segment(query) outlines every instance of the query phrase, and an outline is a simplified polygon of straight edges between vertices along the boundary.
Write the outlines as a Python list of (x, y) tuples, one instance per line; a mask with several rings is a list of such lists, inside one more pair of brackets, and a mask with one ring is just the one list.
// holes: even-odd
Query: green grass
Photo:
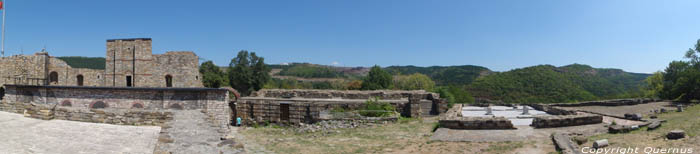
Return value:
[[(658, 119), (663, 119), (668, 121), (662, 124), (661, 127), (655, 130), (647, 131), (646, 127), (626, 133), (616, 134), (602, 134), (589, 137), (591, 141), (603, 139), (607, 139), (610, 141), (610, 145), (614, 147), (625, 147), (629, 146), (636, 147), (648, 147), (646, 146), (655, 147), (669, 147), (686, 148), (687, 146), (694, 147), (700, 147), (700, 143), (693, 143), (690, 139), (700, 135), (700, 105), (696, 105), (687, 108), (684, 112), (671, 112), (658, 115)], [(677, 140), (665, 140), (665, 136), (669, 131), (677, 129), (684, 130), (687, 135), (685, 139)]]

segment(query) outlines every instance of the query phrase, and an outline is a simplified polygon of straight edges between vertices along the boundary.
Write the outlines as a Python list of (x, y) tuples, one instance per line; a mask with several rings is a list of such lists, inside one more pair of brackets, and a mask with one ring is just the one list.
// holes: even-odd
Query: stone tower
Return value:
[(106, 64), (105, 68), (104, 83), (105, 86), (123, 87), (158, 87), (153, 85), (152, 84), (153, 66), (152, 42), (150, 38), (134, 38), (130, 39), (115, 39), (107, 40)]

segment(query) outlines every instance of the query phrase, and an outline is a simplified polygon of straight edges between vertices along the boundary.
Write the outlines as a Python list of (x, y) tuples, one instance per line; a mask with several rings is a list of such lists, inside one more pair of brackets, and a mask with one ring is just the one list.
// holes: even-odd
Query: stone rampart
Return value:
[(587, 114), (583, 114), (579, 115), (558, 115), (540, 116), (535, 116), (531, 125), (536, 128), (548, 128), (557, 127), (574, 126), (592, 124), (602, 123), (603, 117), (599, 115)]
[(439, 119), (439, 123), (440, 127), (448, 128), (453, 129), (516, 129), (513, 125), (510, 120), (509, 120), (504, 117), (463, 117), (461, 113), (463, 105), (461, 104), (455, 104), (452, 108), (445, 113), (441, 115)]
[(200, 88), (148, 88), (102, 87), (56, 86), (5, 85), (6, 94), (0, 105), (1, 111), (18, 113), (41, 119), (59, 119), (118, 124), (151, 125), (159, 125), (172, 118), (172, 114), (167, 112), (176, 112), (180, 110), (201, 110), (208, 116), (212, 125), (216, 125), (222, 131), (227, 131), (231, 120), (231, 110), (229, 103), (228, 90), (224, 89)]

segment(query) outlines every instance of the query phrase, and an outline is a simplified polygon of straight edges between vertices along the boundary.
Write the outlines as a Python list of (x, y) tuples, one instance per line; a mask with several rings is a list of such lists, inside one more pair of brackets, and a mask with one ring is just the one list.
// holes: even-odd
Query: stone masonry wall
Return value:
[[(164, 111), (173, 112), (180, 110), (202, 110), (211, 118), (211, 123), (218, 126), (222, 132), (227, 131), (231, 120), (231, 110), (229, 106), (228, 91), (224, 89), (200, 88), (134, 88), (98, 87), (54, 86), (5, 85), (6, 89), (6, 94), (0, 105), (0, 110), (9, 112), (20, 113), (25, 113), (25, 111), (33, 111), (35, 106), (51, 107), (51, 112), (59, 116), (64, 115), (73, 115), (73, 113), (87, 117), (93, 116), (104, 117), (99, 119), (113, 120), (115, 119), (119, 121), (124, 120), (117, 117), (121, 113), (128, 111), (129, 115), (140, 116), (148, 116), (163, 117), (151, 112), (160, 112)], [(160, 121), (150, 122), (153, 123), (160, 123)], [(41, 108), (39, 111), (48, 109)]]
[[(245, 124), (249, 124), (265, 122), (265, 121), (277, 123), (289, 123), (293, 124), (300, 123), (313, 123), (321, 120), (322, 113), (327, 113), (334, 109), (355, 110), (362, 108), (367, 100), (357, 99), (350, 100), (350, 99), (343, 100), (339, 99), (308, 99), (300, 98), (286, 99), (259, 97), (243, 97), (236, 102), (236, 116), (241, 118)], [(408, 100), (380, 100), (380, 102), (386, 102), (391, 104), (396, 107), (397, 111), (401, 113), (407, 109), (409, 104)], [(289, 107), (289, 119), (285, 121), (282, 117), (282, 113), (281, 104), (287, 104)], [(401, 114), (410, 116), (410, 113), (403, 113)]]
[(532, 126), (538, 128), (548, 128), (557, 127), (574, 126), (592, 124), (602, 123), (603, 117), (599, 115), (587, 114), (583, 114), (579, 115), (570, 115), (540, 116), (535, 116), (531, 125)]
[[(105, 69), (97, 69), (73, 68), (63, 61), (57, 58), (49, 56), (48, 52), (39, 52), (33, 55), (18, 55), (7, 57), (0, 57), (0, 78), (0, 85), (11, 84), (78, 86), (78, 78), (82, 76), (83, 82), (82, 86), (94, 86), (127, 87), (127, 80), (130, 76), (131, 87), (167, 87), (166, 80), (171, 80), (171, 87), (203, 87), (201, 80), (201, 75), (198, 70), (198, 65), (199, 59), (197, 55), (190, 51), (167, 52), (164, 54), (152, 54), (151, 43), (151, 38), (138, 38), (136, 39), (119, 39), (107, 40), (106, 44), (107, 48), (105, 59)], [(56, 76), (55, 80), (51, 80), (52, 75)]]
[(53, 119), (77, 121), (86, 122), (125, 125), (145, 125), (164, 126), (165, 123), (173, 119), (173, 114), (169, 111), (158, 111), (135, 109), (80, 109), (67, 107), (63, 107), (55, 105), (44, 105), (21, 103), (2, 103), (0, 106), (0, 110), (22, 114), (26, 116), (38, 119), (49, 120)]
[(454, 104), (453, 107), (439, 117), (439, 123), (440, 127), (448, 128), (453, 129), (515, 129), (512, 123), (507, 119), (503, 117), (462, 117), (461, 111), (462, 111), (463, 104)]

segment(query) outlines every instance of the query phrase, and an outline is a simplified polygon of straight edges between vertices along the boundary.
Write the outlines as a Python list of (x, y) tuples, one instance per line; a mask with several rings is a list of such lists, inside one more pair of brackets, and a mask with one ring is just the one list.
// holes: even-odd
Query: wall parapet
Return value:
[(557, 127), (574, 126), (592, 124), (602, 123), (603, 117), (599, 115), (587, 114), (582, 114), (578, 115), (557, 115), (539, 116), (535, 116), (531, 125), (536, 128), (548, 128)]

